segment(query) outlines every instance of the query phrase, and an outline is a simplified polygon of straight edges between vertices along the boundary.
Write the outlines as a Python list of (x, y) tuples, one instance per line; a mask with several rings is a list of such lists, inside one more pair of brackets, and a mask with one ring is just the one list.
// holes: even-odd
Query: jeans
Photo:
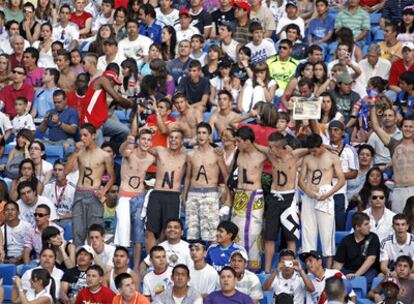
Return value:
[(339, 231), (344, 231), (345, 229), (346, 216), (345, 209), (345, 195), (343, 194), (337, 194), (333, 196), (333, 197), (335, 204), (335, 222), (336, 230)]
[(120, 122), (116, 115), (111, 115), (106, 121), (97, 131), (96, 142), (98, 146), (101, 146), (104, 141), (104, 137), (110, 137), (112, 142), (116, 145), (116, 152), (119, 147), (126, 139), (130, 131), (128, 127)]

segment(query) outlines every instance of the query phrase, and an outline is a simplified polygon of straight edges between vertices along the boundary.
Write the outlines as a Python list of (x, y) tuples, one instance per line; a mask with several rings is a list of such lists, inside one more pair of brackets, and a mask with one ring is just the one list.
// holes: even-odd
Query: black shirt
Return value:
[(209, 13), (203, 9), (197, 15), (193, 15), (190, 10), (190, 12), (192, 17), (192, 20), (191, 25), (195, 26), (200, 32), (201, 35), (205, 34), (204, 33), (204, 28), (207, 27), (212, 26), (212, 18), (210, 14), (211, 13)]
[(216, 29), (216, 33), (218, 36), (218, 28), (220, 24), (224, 21), (233, 22), (235, 22), (235, 14), (234, 16), (235, 10), (236, 9), (232, 8), (228, 11), (227, 12), (223, 12), (219, 9), (211, 13), (212, 20), (215, 24)]
[(75, 298), (81, 289), (87, 287), (86, 278), (86, 271), (80, 271), (78, 267), (74, 267), (65, 271), (62, 277), (61, 282), (66, 282), (69, 284), (68, 295), (69, 298)]
[(201, 77), (199, 81), (195, 83), (191, 81), (190, 77), (184, 77), (180, 82), (177, 91), (185, 94), (188, 99), (189, 103), (190, 104), (194, 104), (200, 101), (205, 94), (209, 95), (210, 89), (210, 83), (208, 79), (204, 77)]
[[(380, 242), (378, 236), (374, 233), (371, 232), (366, 238), (358, 243), (356, 241), (353, 233), (345, 237), (341, 242), (338, 247), (334, 260), (340, 263), (344, 263), (343, 268), (356, 272), (362, 265), (365, 261), (368, 256), (377, 256), (376, 260), (372, 267), (379, 270), (379, 263), (378, 259), (380, 252)], [(369, 244), (367, 244), (367, 248), (365, 249), (366, 243), (370, 238)], [(366, 251), (365, 255), (363, 255), (363, 251)]]

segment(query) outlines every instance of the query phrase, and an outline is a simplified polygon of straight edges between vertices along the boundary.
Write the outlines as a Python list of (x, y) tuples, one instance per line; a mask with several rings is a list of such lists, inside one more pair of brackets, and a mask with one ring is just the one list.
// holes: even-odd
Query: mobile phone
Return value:
[(293, 268), (293, 261), (286, 261), (284, 262), (285, 266), (285, 267), (292, 268)]

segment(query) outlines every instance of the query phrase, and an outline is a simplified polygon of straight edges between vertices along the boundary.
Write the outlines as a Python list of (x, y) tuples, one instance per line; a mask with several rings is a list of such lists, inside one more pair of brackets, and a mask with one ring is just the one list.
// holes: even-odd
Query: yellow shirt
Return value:
[(266, 62), (269, 68), (270, 75), (272, 79), (276, 81), (278, 85), (278, 89), (286, 89), (287, 85), (290, 80), (295, 74), (298, 63), (299, 62), (291, 57), (286, 61), (281, 61), (279, 56), (271, 56)]
[(378, 43), (378, 44), (381, 50), (381, 58), (391, 61), (393, 55), (398, 57), (401, 58), (402, 58), (402, 46), (400, 42), (391, 47), (389, 47), (387, 46), (385, 41), (382, 41)]

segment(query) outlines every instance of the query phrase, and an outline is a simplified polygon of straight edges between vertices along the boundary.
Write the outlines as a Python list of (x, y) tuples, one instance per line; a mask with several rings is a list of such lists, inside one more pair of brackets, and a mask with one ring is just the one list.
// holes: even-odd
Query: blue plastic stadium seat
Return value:
[(23, 266), (21, 271), (20, 276), (23, 276), (25, 272), (36, 267), (36, 265), (34, 264), (27, 264)]
[(263, 285), (264, 283), (270, 275), (271, 274), (263, 273), (265, 272), (256, 274), (260, 281), (260, 284)]
[(175, 118), (179, 116), (179, 112), (171, 112), (170, 116), (171, 116)]
[(64, 238), (67, 242), (68, 241), (72, 239), (72, 222), (69, 222), (66, 226), (64, 230)]
[(13, 285), (13, 281), (12, 279), (16, 274), (16, 265), (12, 264), (0, 264), (0, 278), (4, 279), (3, 280), (3, 284), (6, 285)]
[(379, 42), (384, 40), (384, 31), (378, 28), (374, 33), (374, 42)]
[(45, 147), (45, 153), (48, 161), (52, 163), (52, 165), (54, 161), (58, 159), (63, 159), (64, 155), (64, 150), (62, 145), (50, 145), (46, 144)]
[(383, 279), (383, 277), (377, 277), (373, 279), (371, 287), (371, 290), (375, 288)]
[(380, 21), (382, 14), (380, 13), (372, 13), (370, 14), (370, 18), (371, 28), (372, 28), (376, 26), (379, 26)]
[(4, 302), (2, 303), (7, 304), (12, 303), (11, 299), (12, 295), (12, 293), (13, 285), (4, 285), (2, 286), (4, 290)]
[(357, 299), (356, 304), (375, 304), (374, 302), (369, 299), (365, 298), (359, 298), (361, 299)]
[(334, 55), (336, 49), (338, 44), (337, 42), (331, 42), (333, 43), (329, 44), (328, 49), (329, 53), (328, 51), (328, 55)]
[(203, 115), (203, 121), (207, 123), (208, 123), (209, 120), (212, 114), (212, 112), (204, 112)]
[(364, 45), (362, 49), (362, 53), (363, 57), (365, 57), (367, 53), (369, 46), (370, 45)]
[(336, 247), (337, 247), (345, 236), (349, 235), (349, 232), (347, 231), (336, 231), (335, 234), (335, 241)]
[(357, 276), (350, 280), (352, 287), (357, 296), (357, 298), (366, 298), (367, 294), (367, 282), (365, 277), (361, 276)]
[(352, 218), (353, 214), (357, 211), (353, 209), (354, 210), (350, 210), (347, 214), (345, 228), (346, 231), (350, 231), (352, 228)]

